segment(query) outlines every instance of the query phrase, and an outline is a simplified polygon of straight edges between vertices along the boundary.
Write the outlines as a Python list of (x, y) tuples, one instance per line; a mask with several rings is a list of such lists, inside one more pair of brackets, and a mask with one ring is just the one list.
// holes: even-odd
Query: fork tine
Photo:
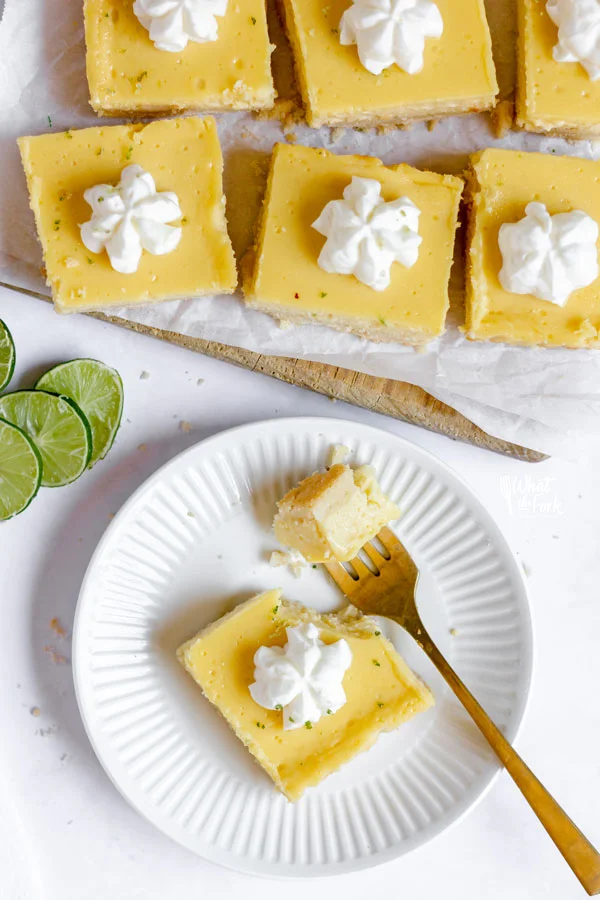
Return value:
[(383, 563), (387, 561), (385, 556), (377, 549), (373, 543), (367, 542), (362, 549), (373, 563), (379, 570)]
[(350, 564), (354, 569), (359, 579), (364, 578), (368, 576), (372, 576), (374, 574), (364, 562), (357, 556), (349, 561)]
[(329, 574), (344, 594), (348, 597), (355, 590), (356, 584), (355, 580), (351, 577), (342, 564), (336, 561), (327, 561), (324, 564)]
[(392, 549), (400, 543), (400, 541), (393, 531), (389, 527), (385, 526), (378, 532), (377, 537), (386, 549), (391, 553)]

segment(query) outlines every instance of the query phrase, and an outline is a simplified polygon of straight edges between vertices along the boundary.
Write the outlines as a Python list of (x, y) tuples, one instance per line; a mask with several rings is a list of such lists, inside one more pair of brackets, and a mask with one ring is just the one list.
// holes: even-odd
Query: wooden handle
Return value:
[(583, 887), (590, 896), (600, 894), (600, 854), (577, 827), (515, 751), (428, 636), (421, 634), (418, 641), (465, 708), (513, 779)]

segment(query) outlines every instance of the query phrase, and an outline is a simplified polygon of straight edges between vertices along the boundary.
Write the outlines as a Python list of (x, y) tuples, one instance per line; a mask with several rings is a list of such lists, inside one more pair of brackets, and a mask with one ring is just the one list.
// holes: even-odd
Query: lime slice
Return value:
[(14, 371), (16, 354), (14, 344), (11, 333), (4, 322), (0, 319), (0, 392), (9, 384)]
[(32, 440), (41, 454), (43, 465), (41, 486), (57, 487), (70, 483), (78, 478), (87, 467), (91, 455), (92, 443), (91, 429), (84, 415), (71, 399), (47, 392), (34, 390), (23, 390), (6, 394), (0, 398), (0, 416), (23, 430)]
[(90, 359), (77, 359), (56, 366), (41, 376), (36, 385), (36, 389), (48, 390), (70, 398), (77, 404), (88, 420), (92, 431), (92, 454), (89, 466), (104, 458), (112, 446), (120, 424), (123, 407), (123, 387), (121, 378), (117, 371), (96, 360)]
[(42, 461), (40, 453), (33, 442), (23, 430), (0, 418), (0, 520), (7, 520), (21, 513), (33, 500), (39, 489), (42, 477)]

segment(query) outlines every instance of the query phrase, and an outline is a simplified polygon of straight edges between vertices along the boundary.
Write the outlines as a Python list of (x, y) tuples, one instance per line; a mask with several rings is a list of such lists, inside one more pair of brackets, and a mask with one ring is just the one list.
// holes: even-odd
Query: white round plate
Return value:
[(322, 569), (307, 568), (299, 579), (268, 564), (276, 544), (270, 530), (276, 501), (301, 478), (324, 466), (330, 445), (342, 442), (352, 450), (350, 461), (374, 465), (383, 488), (404, 512), (395, 528), (421, 569), (418, 602), (426, 624), (450, 661), (511, 741), (523, 716), (530, 680), (533, 638), (522, 571), (493, 520), (464, 483), (440, 461), (410, 443), (384, 431), (339, 419), (295, 418), (252, 424), (223, 433), (185, 451), (152, 476), (121, 509), (102, 539), (91, 562), (81, 590), (74, 629), (75, 681), (80, 708), (92, 745), (111, 779), (129, 802), (164, 833), (205, 858), (240, 871), (270, 876), (323, 876), (372, 866), (408, 853), (458, 820), (489, 787), (499, 767), (491, 752), (424, 655), (396, 625), (382, 626), (407, 660), (432, 688), (437, 705), (379, 741), (293, 805), (284, 799), (176, 660), (176, 647), (236, 603), (268, 588), (282, 586), (286, 597), (325, 610), (340, 606), (341, 597)]

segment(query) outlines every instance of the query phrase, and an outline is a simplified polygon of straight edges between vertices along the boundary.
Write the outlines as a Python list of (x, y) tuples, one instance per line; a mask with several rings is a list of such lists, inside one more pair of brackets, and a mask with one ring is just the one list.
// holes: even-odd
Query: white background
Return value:
[(555, 459), (536, 465), (515, 462), (426, 432), (89, 319), (57, 316), (48, 305), (0, 288), (0, 314), (16, 337), (18, 361), (13, 388), (29, 386), (50, 365), (78, 356), (94, 356), (119, 369), (126, 387), (123, 425), (110, 456), (75, 484), (56, 491), (44, 490), (27, 512), (0, 527), (0, 592), (2, 632), (0, 659), (0, 897), (7, 900), (100, 900), (173, 900), (177, 898), (273, 898), (326, 900), (334, 892), (346, 900), (392, 896), (415, 900), (506, 900), (574, 900), (585, 895), (506, 774), (502, 773), (489, 795), (463, 822), (413, 855), (383, 867), (333, 880), (275, 882), (242, 877), (208, 864), (163, 838), (122, 800), (97, 763), (85, 735), (75, 703), (70, 664), (52, 662), (49, 646), (69, 660), (71, 643), (54, 635), (49, 622), (55, 616), (70, 633), (79, 586), (91, 555), (112, 514), (155, 469), (189, 445), (230, 426), (280, 415), (315, 415), (345, 417), (390, 430), (438, 454), (468, 482), (497, 519), (528, 575), (536, 644), (532, 696), (517, 748), (592, 840), (600, 846), (600, 657), (599, 536), (600, 476), (597, 446), (574, 463)]

